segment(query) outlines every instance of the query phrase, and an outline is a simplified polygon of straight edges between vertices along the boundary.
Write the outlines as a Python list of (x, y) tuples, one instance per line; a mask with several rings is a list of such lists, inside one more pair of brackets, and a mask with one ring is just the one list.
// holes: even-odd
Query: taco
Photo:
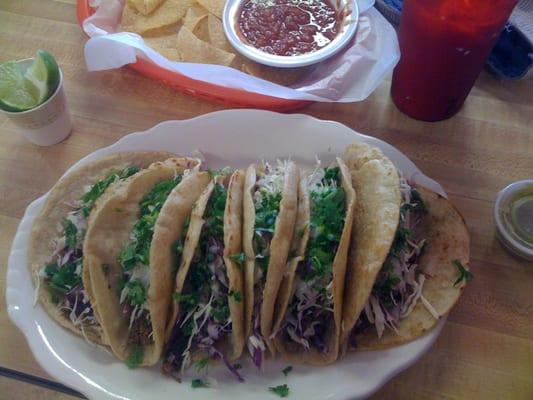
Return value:
[(273, 323), (275, 303), (279, 287), (285, 271), (293, 235), (297, 211), (297, 195), (300, 173), (298, 168), (293, 162), (285, 161), (274, 167), (266, 163), (260, 166), (252, 165), (247, 169), (244, 187), (243, 208), (243, 247), (246, 261), (244, 273), (245, 301), (245, 335), (249, 352), (255, 365), (261, 368), (267, 346), (273, 354), (275, 350), (270, 339)]
[(91, 305), (91, 293), (87, 270), (83, 270), (83, 244), (88, 219), (96, 204), (105, 194), (112, 192), (114, 186), (155, 161), (171, 157), (173, 154), (162, 152), (122, 152), (86, 164), (76, 169), (59, 180), (51, 190), (43, 207), (33, 226), (29, 245), (28, 258), (36, 291), (36, 296), (50, 316), (64, 327), (92, 342), (99, 343), (104, 342), (96, 311)]
[(461, 274), (469, 272), (465, 267), (469, 261), (469, 235), (463, 219), (450, 202), (444, 197), (409, 182), (398, 173), (390, 161), (377, 149), (367, 145), (359, 144), (348, 147), (344, 158), (352, 171), (352, 178), (359, 200), (354, 223), (353, 252), (350, 256), (347, 273), (342, 339), (347, 347), (358, 350), (386, 348), (410, 341), (420, 336), (436, 325), (441, 317), (448, 313), (460, 296), (465, 284)]
[(173, 297), (173, 308), (167, 329), (168, 340), (165, 346), (163, 372), (179, 379), (180, 374), (195, 361), (198, 370), (206, 369), (210, 360), (220, 360), (239, 380), (243, 379), (232, 362), (240, 357), (244, 344), (244, 325), (243, 316), (244, 304), (242, 266), (244, 262), (244, 255), (242, 251), (242, 203), (244, 179), (244, 172), (239, 169), (234, 172), (223, 172), (215, 177), (197, 201), (192, 212), (183, 251), (183, 255), (176, 278), (176, 286)]
[(179, 213), (180, 218), (169, 225), (167, 207), (180, 210), (193, 203), (203, 190), (202, 181), (207, 185), (209, 177), (197, 171), (198, 160), (186, 158), (170, 158), (164, 161), (154, 163), (114, 189), (91, 215), (84, 244), (84, 268), (88, 268), (96, 307), (98, 311), (102, 328), (113, 352), (120, 360), (126, 360), (129, 367), (153, 365), (159, 360), (163, 346), (165, 326), (172, 287), (173, 274), (171, 262), (172, 243), (179, 235), (184, 223), (186, 211)]
[(276, 348), (284, 358), (293, 363), (326, 364), (334, 362), (338, 355), (342, 313), (344, 280), (355, 202), (355, 192), (352, 186), (350, 172), (342, 160), (337, 159), (337, 165), (326, 168), (318, 167), (308, 176), (300, 181), (299, 192), (297, 226), (293, 240), (297, 256), (291, 260), (281, 286), (276, 306), (278, 315), (274, 329), (274, 343)]

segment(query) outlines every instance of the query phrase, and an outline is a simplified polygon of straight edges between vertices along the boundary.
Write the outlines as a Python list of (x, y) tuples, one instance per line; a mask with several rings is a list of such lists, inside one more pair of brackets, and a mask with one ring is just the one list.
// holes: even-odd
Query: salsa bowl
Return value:
[[(240, 27), (240, 19), (241, 13), (245, 4), (249, 3), (262, 4), (256, 0), (228, 0), (225, 5), (223, 13), (223, 24), (225, 33), (228, 40), (235, 49), (244, 56), (259, 63), (271, 66), (285, 68), (301, 67), (311, 65), (324, 60), (332, 56), (344, 48), (353, 38), (357, 30), (359, 15), (359, 8), (356, 0), (334, 0), (330, 2), (326, 0), (308, 0), (310, 3), (325, 2), (334, 8), (338, 18), (338, 33), (326, 44), (313, 51), (301, 54), (293, 55), (282, 55), (274, 54), (261, 50), (253, 45), (247, 40)], [(266, 3), (272, 2), (272, 6), (277, 7), (276, 0), (260, 0)]]

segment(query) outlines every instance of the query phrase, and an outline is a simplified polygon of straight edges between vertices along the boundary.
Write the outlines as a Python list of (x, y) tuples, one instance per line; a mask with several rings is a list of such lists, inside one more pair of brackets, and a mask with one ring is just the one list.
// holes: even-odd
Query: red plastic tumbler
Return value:
[(394, 103), (402, 112), (416, 119), (427, 121), (436, 121), (448, 118), (458, 112), (469, 93), (501, 31), (518, 0), (404, 0), (399, 32), (401, 59), (394, 71), (391, 92)]

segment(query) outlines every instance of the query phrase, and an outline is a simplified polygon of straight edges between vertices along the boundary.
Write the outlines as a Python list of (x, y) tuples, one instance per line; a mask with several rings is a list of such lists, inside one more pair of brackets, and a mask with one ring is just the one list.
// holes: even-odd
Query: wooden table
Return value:
[[(471, 268), (475, 277), (450, 315), (442, 333), (432, 349), (413, 366), (393, 379), (372, 398), (379, 399), (533, 399), (533, 265), (508, 254), (495, 239), (492, 209), (496, 193), (512, 181), (533, 177), (533, 82), (502, 82), (483, 71), (463, 109), (454, 117), (441, 123), (425, 123), (409, 119), (395, 108), (389, 96), (390, 79), (386, 79), (370, 98), (359, 104), (315, 104), (301, 111), (319, 118), (336, 120), (356, 130), (385, 140), (404, 152), (429, 176), (440, 182), (464, 216), (472, 235)], [(0, 61), (28, 57), (38, 48), (45, 48), (55, 55), (65, 74), (65, 87), (74, 122), (74, 131), (68, 139), (59, 145), (41, 148), (27, 142), (8, 119), (0, 117), (0, 325), (0, 398), (68, 399), (74, 394), (65, 394), (36, 363), (22, 335), (9, 321), (5, 305), (5, 281), (8, 252), (19, 222), (27, 205), (48, 190), (71, 164), (92, 151), (112, 143), (128, 133), (146, 129), (161, 121), (172, 119), (185, 119), (225, 108), (171, 90), (126, 68), (114, 71), (91, 73), (86, 71), (83, 55), (85, 39), (75, 21), (75, 0), (1, 0), (0, 8)]]

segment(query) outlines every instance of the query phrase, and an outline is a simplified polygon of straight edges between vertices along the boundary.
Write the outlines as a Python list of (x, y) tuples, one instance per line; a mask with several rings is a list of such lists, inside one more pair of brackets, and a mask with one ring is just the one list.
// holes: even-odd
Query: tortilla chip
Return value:
[(215, 64), (227, 66), (231, 64), (235, 56), (234, 54), (225, 51), (217, 48), (197, 38), (189, 29), (182, 27), (178, 34), (178, 50), (180, 53), (184, 62), (198, 63)]
[(200, 21), (206, 18), (208, 14), (207, 10), (198, 4), (194, 4), (193, 6), (188, 9), (182, 22), (184, 26), (193, 32)]
[(209, 42), (214, 46), (220, 49), (224, 50), (228, 52), (233, 52), (235, 51), (227, 39), (224, 30), (222, 22), (218, 18), (211, 14), (207, 15), (207, 23), (209, 38)]
[(152, 13), (148, 15), (143, 15), (139, 13), (127, 3), (125, 4), (122, 15), (121, 30), (129, 32), (137, 33), (142, 35), (170, 27), (177, 26), (179, 21), (184, 17), (189, 7), (193, 4), (194, 0), (166, 0), (163, 4)]
[(145, 15), (149, 14), (165, 1), (166, 0), (127, 0), (127, 3), (132, 7), (139, 13), (143, 15)]
[(181, 56), (177, 49), (177, 32), (170, 35), (151, 37), (144, 39), (146, 44), (159, 53), (170, 60), (175, 61), (181, 61)]
[(225, 0), (197, 0), (197, 2), (211, 13), (218, 17), (220, 19), (222, 19), (223, 11), (225, 4)]
[(210, 43), (209, 37), (208, 26), (208, 22), (207, 15), (202, 19), (201, 19), (192, 32), (197, 38), (207, 43)]

